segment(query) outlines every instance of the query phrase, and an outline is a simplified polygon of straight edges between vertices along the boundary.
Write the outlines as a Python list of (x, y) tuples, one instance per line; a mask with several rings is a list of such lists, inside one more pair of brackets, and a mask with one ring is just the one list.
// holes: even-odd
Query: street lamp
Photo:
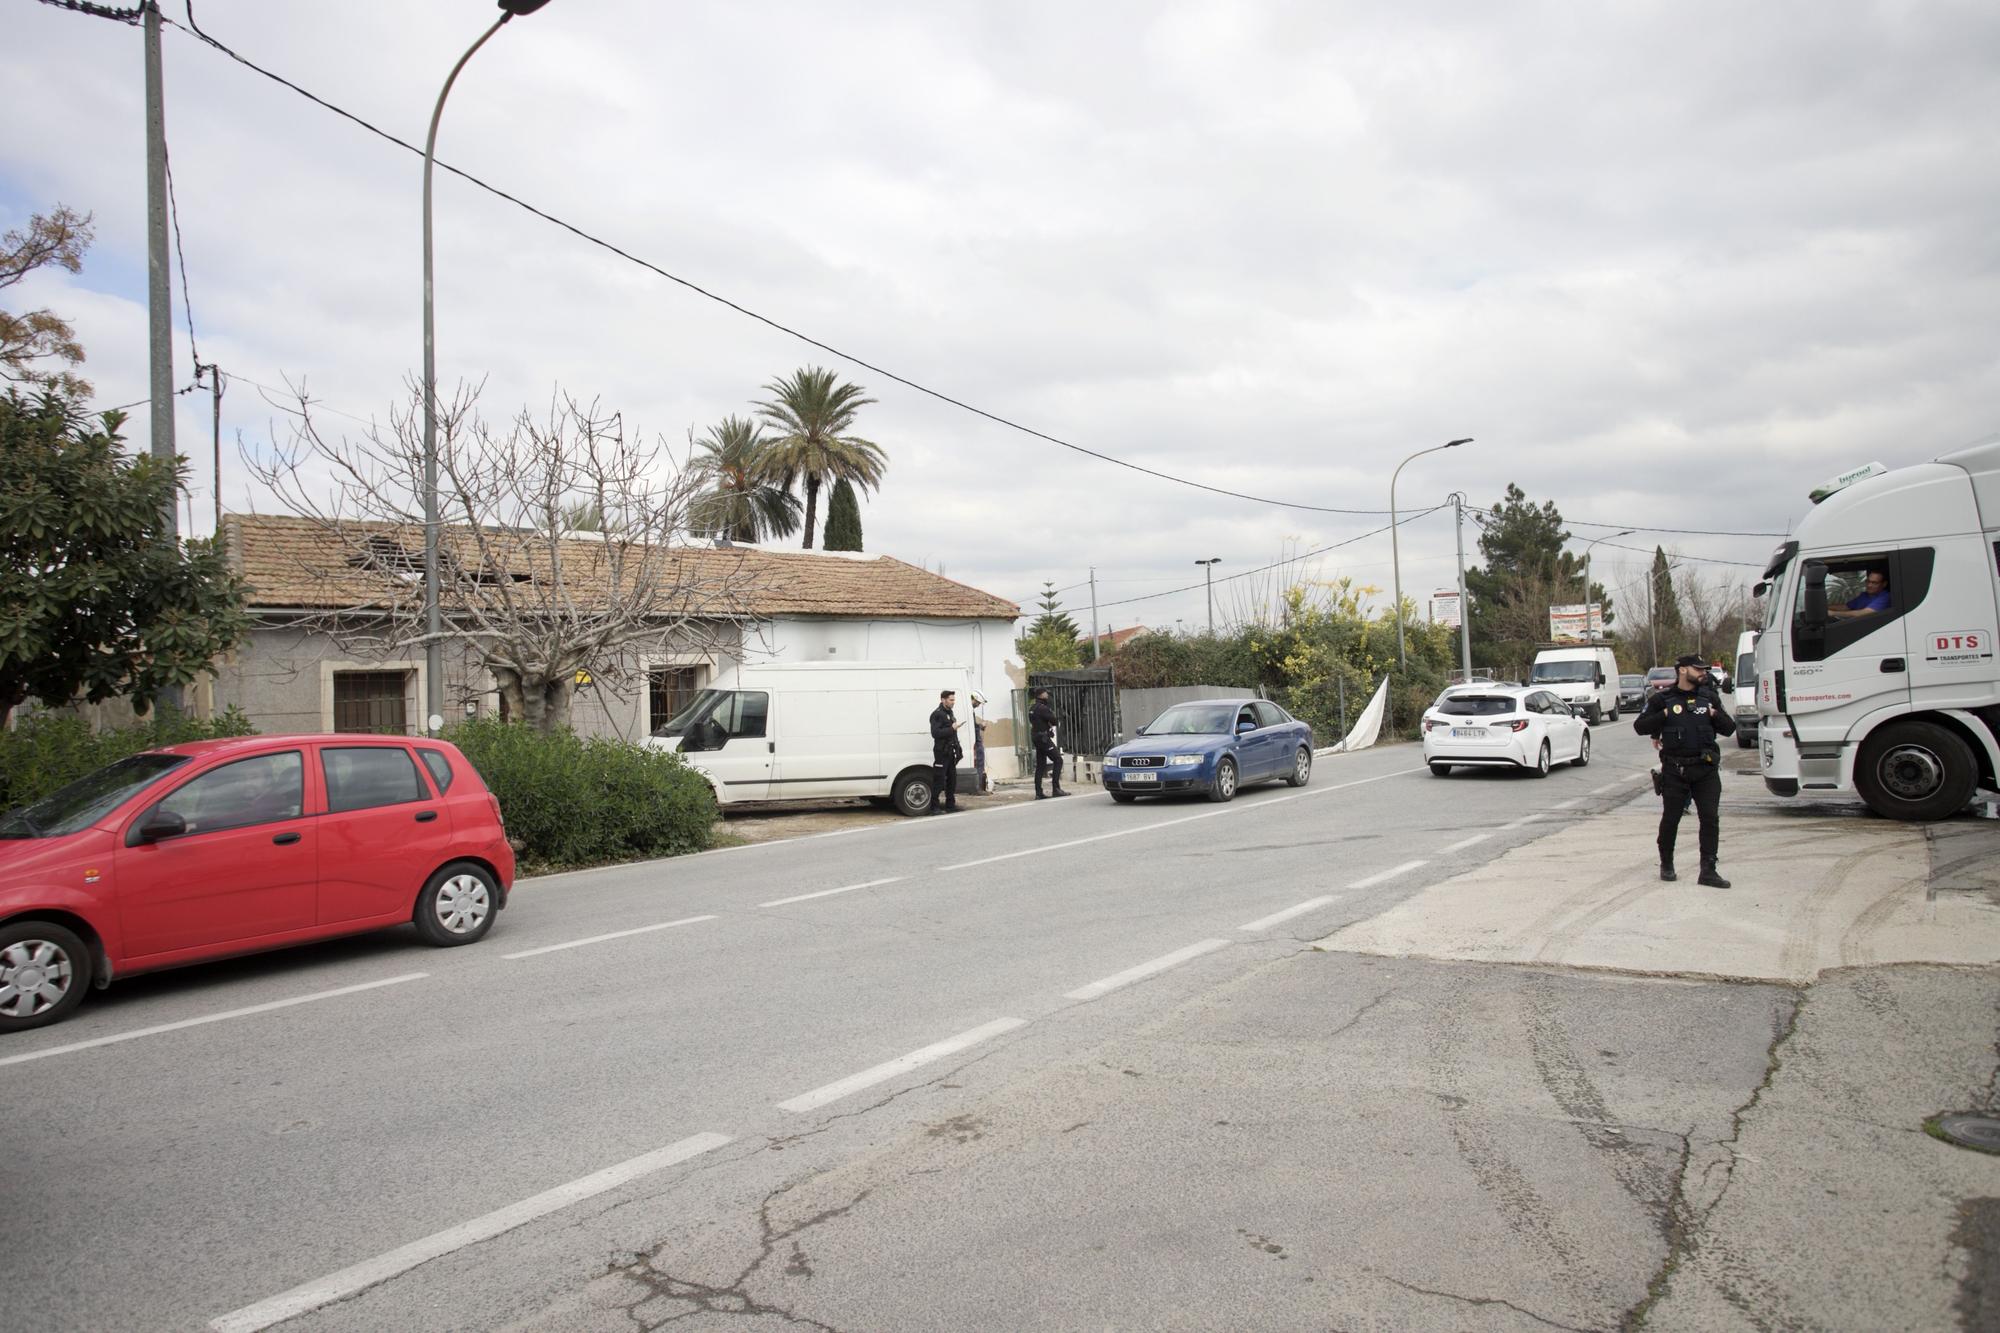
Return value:
[(1590, 548), (1598, 542), (1618, 537), (1633, 535), (1637, 531), (1628, 529), (1620, 532), (1609, 534), (1592, 539), (1585, 544), (1582, 560), (1583, 580), (1583, 591), (1582, 602), (1585, 613), (1585, 637), (1588, 642), (1592, 637), (1590, 606), (1589, 599), (1590, 583), (1589, 574)]
[(442, 628), (439, 580), (439, 534), (435, 335), (433, 288), (433, 175), (435, 142), (444, 103), (460, 71), (487, 40), (514, 17), (531, 14), (545, 5), (548, 0), (499, 0), (501, 15), (455, 63), (442, 88), (429, 125), (424, 157), (422, 198), (424, 482), (424, 571), (426, 688), (425, 693), (425, 729), (428, 733), (442, 726), (444, 693), (441, 644)]
[[(1403, 467), (1418, 457), (1473, 442), (1471, 436), (1415, 452), (1404, 459), (1393, 472), (1390, 488), (1392, 551), (1399, 670), (1406, 670), (1405, 633), (1403, 624), (1398, 532), (1395, 493), (1396, 481)], [(1465, 614), (1466, 608), (1461, 607), (1461, 615)]]
[(1213, 615), (1212, 570), (1213, 565), (1220, 562), (1220, 557), (1194, 561), (1199, 566), (1205, 567), (1205, 572), (1207, 579), (1207, 601), (1208, 633), (1212, 636), (1214, 632)]

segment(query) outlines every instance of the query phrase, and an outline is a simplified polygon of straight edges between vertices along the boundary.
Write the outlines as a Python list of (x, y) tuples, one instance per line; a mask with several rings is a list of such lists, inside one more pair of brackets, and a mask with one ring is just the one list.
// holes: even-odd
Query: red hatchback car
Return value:
[(433, 740), (343, 734), (246, 737), (190, 743), (129, 756), (0, 819), (0, 1032), (41, 1026), (69, 1016), (91, 984), (102, 988), (115, 977), (409, 923), (432, 945), (457, 946), (483, 938), (506, 901), (516, 868), (497, 802), (457, 747)]

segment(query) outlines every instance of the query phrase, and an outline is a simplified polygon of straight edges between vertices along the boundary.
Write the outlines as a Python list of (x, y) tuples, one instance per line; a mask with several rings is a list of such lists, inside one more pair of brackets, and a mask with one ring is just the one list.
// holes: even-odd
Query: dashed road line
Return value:
[(429, 973), (417, 972), (239, 1008), (204, 1016), (151, 1026), (122, 1033), (55, 1046), (0, 1058), (0, 1066), (7, 1066), (209, 1024), (381, 988), (428, 977)]
[(253, 1333), (354, 1295), (437, 1258), (500, 1235), (539, 1218), (729, 1143), (730, 1136), (705, 1132), (566, 1183), (484, 1215), (214, 1319), (207, 1326), (216, 1333)]
[(1487, 832), (1474, 835), (1440, 849), (1439, 855), (1449, 855), (1469, 848), (1494, 836), (1491, 832)]
[(996, 1020), (780, 1103), (778, 1109), (793, 1113), (803, 1113), (827, 1104), (926, 1064), (964, 1050), (983, 1041), (1024, 1026), (1026, 1020), (1008, 1017)]
[(1240, 932), (1258, 932), (1322, 907), (1335, 901), (1332, 896), (1320, 896), (1237, 927)]
[(1381, 884), (1426, 865), (1428, 861), (1424, 859), (1417, 859), (1396, 866), (1350, 884), (1349, 889), (1367, 889)]
[(1118, 989), (1170, 969), (1194, 958), (1227, 946), (1229, 941), (1221, 939), (1208, 939), (1091, 983), (1067, 993), (1066, 998), (1081, 1001), (1093, 1000)]
[(530, 949), (502, 955), (503, 959), (510, 960), (520, 959), (583, 946), (717, 919), (714, 914), (706, 914), (638, 927)]
[(774, 900), (757, 904), (758, 908), (772, 908), (850, 892), (865, 889), (883, 886), (903, 881), (906, 877), (896, 876)]

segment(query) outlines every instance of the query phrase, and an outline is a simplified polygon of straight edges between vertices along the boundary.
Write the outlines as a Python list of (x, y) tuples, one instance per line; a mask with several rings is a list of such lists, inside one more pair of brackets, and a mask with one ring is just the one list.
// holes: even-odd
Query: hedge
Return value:
[(509, 836), (517, 841), (525, 869), (550, 870), (703, 851), (710, 846), (718, 810), (708, 783), (676, 754), (625, 741), (580, 738), (568, 730), (549, 733), (495, 719), (478, 719), (447, 728), (445, 738), (460, 747), (499, 801)]
[(0, 731), (0, 811), (32, 803), (99, 768), (140, 751), (197, 740), (256, 734), (247, 717), (233, 708), (211, 720), (196, 719), (164, 707), (137, 724), (94, 732), (87, 719), (67, 714), (37, 714), (21, 718), (12, 731)]

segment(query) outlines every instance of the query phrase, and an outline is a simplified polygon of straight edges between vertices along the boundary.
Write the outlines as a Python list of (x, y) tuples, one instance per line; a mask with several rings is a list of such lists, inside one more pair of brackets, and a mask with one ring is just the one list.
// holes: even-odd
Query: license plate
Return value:
[(1454, 727), (1451, 735), (1456, 739), (1487, 739), (1491, 734), (1487, 729), (1476, 727), (1469, 728), (1465, 727)]
[(1159, 779), (1159, 775), (1155, 772), (1127, 772), (1123, 774), (1123, 781), (1130, 783), (1156, 783)]

